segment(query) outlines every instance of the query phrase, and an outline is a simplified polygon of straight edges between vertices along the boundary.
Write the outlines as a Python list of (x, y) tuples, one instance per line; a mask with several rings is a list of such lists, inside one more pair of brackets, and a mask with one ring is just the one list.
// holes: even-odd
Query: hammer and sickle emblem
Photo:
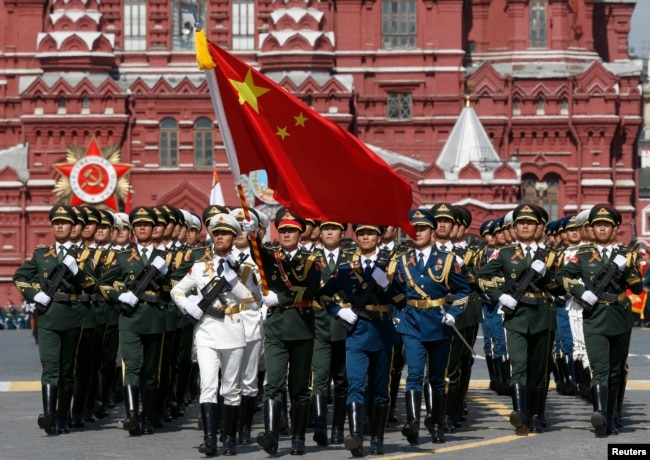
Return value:
[(104, 172), (100, 166), (91, 164), (88, 168), (83, 174), (85, 180), (80, 186), (83, 190), (88, 186), (95, 187), (97, 186), (104, 187)]

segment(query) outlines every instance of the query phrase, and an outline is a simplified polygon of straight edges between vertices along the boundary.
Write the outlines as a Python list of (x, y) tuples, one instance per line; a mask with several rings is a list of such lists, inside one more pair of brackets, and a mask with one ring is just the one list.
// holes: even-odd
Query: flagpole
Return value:
[[(250, 221), (250, 212), (246, 197), (243, 188), (236, 150), (221, 98), (218, 83), (215, 74), (213, 70), (216, 66), (209, 53), (207, 46), (207, 39), (204, 32), (199, 26), (195, 24), (196, 29), (195, 36), (195, 42), (198, 64), (200, 69), (204, 71), (209, 89), (209, 92), (222, 136), (226, 153), (235, 182), (246, 220)], [(248, 232), (254, 259), (258, 267), (260, 276), (263, 293), (265, 296), (268, 292), (268, 285), (261, 259), (261, 255), (254, 229), (253, 231)]]

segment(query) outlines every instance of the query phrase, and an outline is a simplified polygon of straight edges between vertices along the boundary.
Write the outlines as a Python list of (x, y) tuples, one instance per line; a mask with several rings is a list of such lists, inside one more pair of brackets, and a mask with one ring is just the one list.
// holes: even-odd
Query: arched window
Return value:
[(255, 4), (254, 0), (233, 0), (232, 9), (232, 28), (233, 42), (232, 46), (234, 50), (253, 50), (255, 47), (254, 38), (255, 40)]
[(530, 0), (530, 48), (547, 48), (547, 0)]
[(513, 115), (521, 115), (521, 104), (519, 99), (515, 99), (514, 98), (512, 107)]
[(568, 109), (568, 101), (566, 98), (562, 98), (561, 101), (560, 114), (563, 115), (568, 115), (569, 110)]
[(67, 106), (66, 99), (62, 96), (58, 98), (57, 103), (57, 113), (60, 114), (66, 114), (67, 112)]
[(560, 192), (558, 179), (554, 177), (549, 177), (541, 181), (531, 175), (523, 179), (523, 201), (536, 204), (546, 209), (549, 215), (549, 220), (554, 220), (558, 219), (559, 213), (559, 200)]
[(172, 42), (172, 50), (194, 50), (195, 14), (199, 23), (205, 24), (206, 12), (206, 0), (172, 0), (172, 25), (173, 29)]
[(159, 149), (160, 155), (160, 167), (178, 167), (178, 124), (173, 118), (164, 118), (160, 124), (160, 145)]
[(194, 125), (194, 149), (195, 167), (199, 168), (206, 167), (212, 167), (214, 162), (213, 159), (213, 128), (212, 121), (207, 118), (199, 118)]
[(536, 114), (539, 115), (544, 115), (545, 113), (544, 100), (540, 98), (536, 100)]
[(417, 29), (416, 30), (417, 16), (417, 6), (415, 0), (382, 0), (382, 49), (412, 49), (416, 48)]

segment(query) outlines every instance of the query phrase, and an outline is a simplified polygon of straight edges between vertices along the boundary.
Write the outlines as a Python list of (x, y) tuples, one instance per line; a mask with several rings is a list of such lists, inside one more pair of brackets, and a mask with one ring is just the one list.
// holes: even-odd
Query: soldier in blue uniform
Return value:
[(358, 249), (348, 251), (349, 255), (321, 290), (321, 301), (331, 316), (339, 319), (348, 329), (345, 343), (347, 376), (349, 384), (347, 401), (350, 435), (345, 438), (345, 447), (356, 457), (363, 456), (363, 421), (366, 390), (366, 382), (372, 388), (373, 412), (371, 446), (373, 455), (383, 455), (383, 439), (389, 411), (389, 380), (392, 351), (396, 335), (388, 305), (403, 302), (404, 297), (398, 286), (390, 282), (395, 265), (389, 263), (390, 252), (377, 250), (382, 228), (375, 225), (355, 225), (354, 229), (358, 242)]
[(464, 310), (470, 294), (470, 287), (457, 262), (454, 255), (432, 247), (433, 235), (437, 224), (432, 213), (424, 208), (409, 211), (409, 217), (415, 228), (416, 236), (413, 249), (398, 258), (396, 280), (401, 284), (406, 296), (406, 307), (397, 328), (403, 337), (408, 371), (405, 396), (406, 400), (407, 421), (402, 430), (410, 444), (418, 444), (421, 403), (425, 364), (429, 364), (429, 381), (433, 391), (431, 436), (434, 443), (444, 443), (444, 419), (447, 397), (447, 381), (446, 376), (453, 329), (456, 319)]

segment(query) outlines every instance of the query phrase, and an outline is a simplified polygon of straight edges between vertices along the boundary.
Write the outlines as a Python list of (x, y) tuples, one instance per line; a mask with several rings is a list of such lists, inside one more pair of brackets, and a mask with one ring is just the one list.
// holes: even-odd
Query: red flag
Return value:
[(227, 52), (208, 42), (210, 53), (216, 64), (215, 72), (221, 99), (242, 174), (262, 169), (267, 171), (269, 187), (273, 189), (276, 200), (300, 216), (323, 220), (398, 226), (413, 234), (407, 214), (412, 204), (412, 190), (410, 184), (357, 138), (333, 122), (323, 117), (276, 83)]

